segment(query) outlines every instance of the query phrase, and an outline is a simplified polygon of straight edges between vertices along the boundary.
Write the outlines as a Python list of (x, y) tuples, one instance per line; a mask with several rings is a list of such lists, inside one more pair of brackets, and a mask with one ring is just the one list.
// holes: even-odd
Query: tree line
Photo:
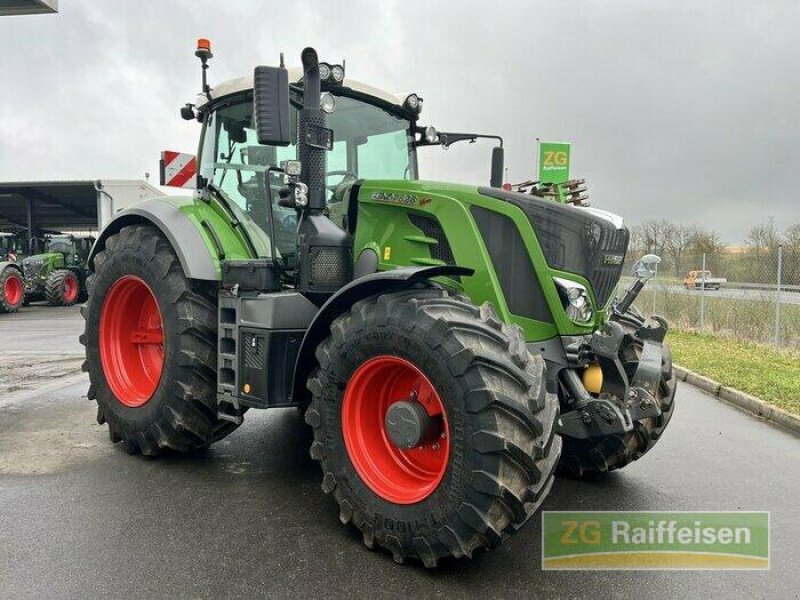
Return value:
[(647, 253), (653, 253), (662, 257), (660, 272), (682, 279), (689, 270), (700, 269), (704, 252), (706, 256), (706, 267), (714, 276), (725, 277), (730, 281), (775, 284), (777, 279), (778, 247), (783, 246), (782, 284), (800, 285), (800, 222), (793, 223), (780, 230), (772, 219), (752, 227), (742, 245), (734, 246), (725, 243), (719, 234), (712, 229), (681, 224), (662, 219), (644, 222), (631, 227), (631, 239), (628, 252), (629, 261)]

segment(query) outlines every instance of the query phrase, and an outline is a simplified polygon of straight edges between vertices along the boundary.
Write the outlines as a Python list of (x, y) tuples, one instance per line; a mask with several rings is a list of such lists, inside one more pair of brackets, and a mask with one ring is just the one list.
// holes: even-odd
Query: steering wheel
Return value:
[(346, 181), (351, 180), (358, 180), (358, 174), (354, 172), (346, 170), (335, 170), (331, 171), (326, 171), (326, 178), (333, 176), (341, 176), (344, 178), (339, 183), (333, 184), (326, 184), (326, 189), (331, 193), (335, 192), (336, 188), (342, 184)]

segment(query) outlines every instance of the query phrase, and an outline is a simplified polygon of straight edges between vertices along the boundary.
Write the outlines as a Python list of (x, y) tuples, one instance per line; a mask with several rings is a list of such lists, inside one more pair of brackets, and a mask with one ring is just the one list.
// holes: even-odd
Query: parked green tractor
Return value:
[(202, 39), (197, 52), (203, 65), (203, 100), (180, 111), (202, 123), (197, 191), (194, 196), (154, 198), (121, 212), (102, 232), (88, 261), (95, 276), (91, 295), (84, 309), (89, 398), (98, 402), (97, 419), (128, 452), (148, 455), (204, 448), (238, 428), (249, 408), (298, 407), (314, 432), (309, 454), (321, 464), (323, 491), (335, 497), (341, 521), (360, 529), (365, 545), (387, 548), (399, 563), (411, 557), (433, 567), (441, 557), (460, 557), (497, 546), (529, 520), (551, 489), (556, 468), (572, 476), (612, 471), (642, 456), (659, 439), (672, 415), (675, 384), (663, 318), (645, 318), (631, 306), (659, 258), (650, 255), (637, 263), (636, 280), (620, 300), (614, 297), (629, 239), (621, 217), (501, 189), (502, 147), (493, 151), (490, 187), (418, 180), (417, 148), (488, 136), (439, 132), (419, 125), (422, 99), (414, 93), (402, 99), (345, 78), (343, 66), (320, 63), (313, 48), (302, 51), (302, 71), (257, 66), (253, 75), (211, 88), (204, 80), (211, 47)]
[(17, 233), (9, 232), (0, 232), (0, 313), (16, 312), (23, 302), (24, 298), (24, 283), (22, 270), (18, 263), (24, 257), (24, 237)]
[(86, 283), (88, 273), (87, 262), (95, 237), (87, 235), (76, 235), (59, 234), (44, 236), (43, 241), (43, 253), (30, 256), (21, 261), (25, 282), (25, 303), (44, 299), (52, 306), (70, 306), (87, 298)]

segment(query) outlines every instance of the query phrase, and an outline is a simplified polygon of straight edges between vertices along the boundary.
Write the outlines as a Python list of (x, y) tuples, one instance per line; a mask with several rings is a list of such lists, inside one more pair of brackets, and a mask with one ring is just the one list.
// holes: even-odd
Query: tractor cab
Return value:
[[(298, 87), (292, 88), (289, 120), (289, 142), (285, 145), (259, 144), (253, 113), (253, 77), (244, 77), (213, 87), (213, 102), (204, 97), (198, 108), (204, 127), (199, 154), (199, 173), (201, 181), (211, 185), (252, 218), (268, 235), (274, 230), (276, 251), (286, 261), (290, 261), (296, 252), (297, 211), (280, 203), (280, 193), (286, 186), (282, 163), (298, 159), (297, 106), (302, 100), (302, 90)], [(326, 128), (332, 133), (324, 176), (326, 203), (332, 206), (341, 202), (352, 185), (361, 178), (411, 180), (417, 179), (415, 143), (415, 114), (402, 99), (358, 82), (349, 80), (345, 83), (323, 82), (323, 109), (327, 110)], [(302, 70), (288, 70), (288, 81), (302, 81)], [(271, 203), (263, 202), (268, 187)]]
[(76, 236), (72, 235), (61, 234), (48, 236), (44, 238), (44, 254), (59, 255), (55, 257), (61, 266), (72, 267), (79, 267), (84, 264), (88, 258), (93, 243), (95, 238), (90, 236), (80, 235)]

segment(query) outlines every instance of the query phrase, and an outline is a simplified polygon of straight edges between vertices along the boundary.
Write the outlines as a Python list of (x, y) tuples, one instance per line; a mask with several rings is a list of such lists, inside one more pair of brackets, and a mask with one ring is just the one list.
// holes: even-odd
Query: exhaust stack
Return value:
[(317, 52), (312, 48), (305, 48), (301, 55), (304, 72), (303, 91), (303, 106), (298, 112), (298, 157), (302, 165), (300, 178), (308, 188), (308, 206), (299, 214), (298, 235), (297, 290), (321, 305), (331, 295), (353, 279), (352, 236), (335, 225), (323, 212), (326, 206), (326, 193), (327, 151), (332, 149), (333, 134), (326, 126), (326, 116), (320, 107), (321, 82)]
[(304, 73), (303, 107), (299, 110), (298, 121), (298, 157), (302, 165), (301, 180), (307, 185), (309, 192), (309, 210), (312, 214), (320, 212), (325, 208), (325, 186), (327, 166), (326, 148), (321, 139), (323, 133), (327, 132), (325, 115), (320, 109), (321, 84), (317, 51), (309, 47), (302, 51), (301, 57)]

